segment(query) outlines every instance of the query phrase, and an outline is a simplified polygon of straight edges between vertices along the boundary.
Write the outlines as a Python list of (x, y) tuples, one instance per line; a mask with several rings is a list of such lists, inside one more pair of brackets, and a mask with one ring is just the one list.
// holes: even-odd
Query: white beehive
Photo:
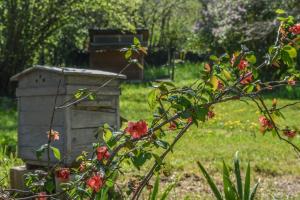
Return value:
[[(96, 141), (95, 134), (98, 128), (106, 122), (114, 128), (119, 128), (120, 124), (119, 109), (120, 79), (125, 79), (126, 76), (114, 73), (96, 70), (81, 69), (73, 68), (62, 68), (41, 66), (37, 66), (28, 69), (12, 77), (10, 81), (18, 81), (18, 86), (16, 90), (16, 95), (18, 99), (18, 156), (30, 165), (38, 165), (43, 166), (47, 165), (47, 156), (45, 155), (38, 161), (35, 151), (48, 140), (46, 132), (49, 130), (52, 112), (59, 82), (61, 82), (58, 92), (56, 107), (71, 99), (78, 89), (96, 89), (104, 82), (108, 80), (113, 79), (110, 83), (96, 92), (95, 101), (85, 100), (65, 109), (58, 109), (55, 113), (52, 129), (60, 133), (60, 140), (52, 143), (53, 146), (59, 148), (64, 159), (62, 164), (69, 166), (73, 164), (77, 156), (83, 151), (90, 151), (92, 148), (92, 143)], [(51, 152), (51, 164), (57, 162)]]

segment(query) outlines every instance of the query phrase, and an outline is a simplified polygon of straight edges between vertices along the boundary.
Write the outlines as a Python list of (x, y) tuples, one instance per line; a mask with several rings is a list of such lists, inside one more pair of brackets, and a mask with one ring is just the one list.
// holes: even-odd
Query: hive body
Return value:
[[(83, 151), (91, 151), (93, 143), (97, 141), (95, 137), (98, 128), (105, 123), (117, 129), (120, 125), (119, 109), (120, 79), (127, 78), (122, 75), (95, 70), (49, 67), (39, 66), (28, 69), (10, 79), (13, 81), (18, 81), (18, 87), (16, 91), (16, 95), (18, 99), (18, 156), (28, 164), (32, 165), (47, 166), (47, 157), (45, 153), (40, 160), (36, 158), (36, 150), (42, 145), (48, 143), (47, 132), (50, 128), (50, 123), (56, 95), (58, 94), (56, 106), (62, 105), (66, 102), (71, 100), (78, 89), (86, 88), (90, 90), (97, 90), (94, 101), (87, 99), (64, 109), (59, 109), (55, 112), (52, 129), (60, 133), (60, 139), (51, 144), (60, 150), (63, 160), (63, 165), (68, 166), (73, 165), (76, 158)], [(98, 89), (100, 85), (108, 80), (112, 80), (104, 87)], [(51, 164), (58, 162), (51, 152)], [(58, 90), (59, 81), (60, 85)]]

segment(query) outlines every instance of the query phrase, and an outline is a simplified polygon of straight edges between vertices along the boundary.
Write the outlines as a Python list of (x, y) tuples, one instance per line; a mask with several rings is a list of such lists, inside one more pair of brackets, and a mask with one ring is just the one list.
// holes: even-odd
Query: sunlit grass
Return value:
[[(219, 104), (215, 109), (216, 117), (197, 127), (193, 126), (180, 142), (176, 146), (173, 154), (168, 157), (167, 162), (172, 165), (172, 169), (183, 169), (195, 171), (195, 162), (198, 160), (210, 162), (212, 168), (216, 169), (221, 166), (223, 159), (229, 162), (236, 151), (240, 151), (242, 160), (248, 160), (253, 162), (253, 167), (256, 171), (271, 174), (300, 174), (300, 166), (298, 163), (297, 156), (291, 147), (270, 133), (263, 135), (259, 132), (258, 118), (260, 114), (254, 103), (247, 103), (236, 101)], [(134, 120), (144, 119), (147, 120), (151, 119), (151, 112), (147, 103), (147, 95), (151, 88), (148, 84), (140, 85), (142, 84), (133, 85), (125, 84), (122, 86), (121, 109), (121, 116), (127, 119)], [(299, 124), (296, 118), (300, 105), (294, 107), (288, 108), (284, 111), (287, 121), (279, 120), (283, 124), (287, 124), (291, 126)], [(183, 85), (187, 82), (192, 82), (191, 79), (186, 81), (185, 79), (178, 76), (176, 84)], [(293, 102), (293, 100), (278, 99), (279, 106)], [(271, 105), (272, 99), (266, 99), (267, 104)], [(300, 145), (299, 138), (294, 141)]]

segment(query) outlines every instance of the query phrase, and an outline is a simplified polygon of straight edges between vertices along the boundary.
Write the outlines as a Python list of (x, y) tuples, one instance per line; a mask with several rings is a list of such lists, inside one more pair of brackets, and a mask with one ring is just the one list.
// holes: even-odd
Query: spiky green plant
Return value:
[(259, 184), (259, 182), (255, 184), (251, 192), (250, 179), (250, 165), (249, 161), (248, 164), (245, 178), (244, 185), (243, 184), (241, 175), (240, 164), (238, 156), (238, 152), (236, 152), (234, 159), (234, 173), (236, 181), (236, 185), (234, 184), (230, 178), (230, 174), (228, 168), (223, 160), (223, 193), (219, 190), (214, 182), (211, 177), (200, 162), (197, 162), (198, 165), (201, 171), (205, 177), (213, 193), (218, 200), (253, 200), (256, 194), (257, 189)]
[(166, 200), (169, 195), (171, 191), (174, 187), (176, 184), (176, 182), (172, 183), (169, 185), (167, 187), (163, 192), (160, 198), (158, 196), (159, 192), (159, 188), (160, 178), (158, 175), (157, 177), (154, 184), (153, 189), (150, 193), (149, 196), (149, 200)]

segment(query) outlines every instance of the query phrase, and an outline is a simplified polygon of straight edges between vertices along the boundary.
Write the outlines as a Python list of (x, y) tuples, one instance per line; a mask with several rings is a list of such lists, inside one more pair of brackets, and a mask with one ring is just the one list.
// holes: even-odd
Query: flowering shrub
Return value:
[[(290, 140), (299, 134), (297, 128), (290, 129), (287, 124), (283, 130), (276, 122), (275, 117), (283, 117), (281, 110), (294, 104), (278, 107), (275, 99), (271, 108), (266, 105), (261, 94), (265, 91), (284, 86), (296, 86), (300, 74), (295, 68), (295, 61), (300, 44), (300, 35), (298, 25), (291, 16), (285, 16), (283, 12), (279, 18), (280, 24), (276, 41), (266, 54), (262, 63), (258, 64), (254, 53), (245, 47), (239, 52), (235, 52), (232, 56), (225, 54), (220, 57), (210, 56), (210, 63), (205, 64), (201, 70), (201, 77), (195, 83), (182, 87), (177, 87), (172, 83), (166, 82), (156, 86), (149, 94), (148, 101), (150, 107), (154, 113), (152, 122), (142, 120), (135, 122), (129, 121), (125, 129), (121, 130), (113, 130), (108, 124), (99, 129), (98, 142), (94, 144), (91, 154), (84, 152), (77, 158), (78, 166), (72, 169), (60, 168), (59, 163), (52, 168), (49, 163), (47, 172), (28, 174), (26, 181), (31, 191), (35, 193), (37, 198), (43, 198), (43, 194), (47, 193), (47, 196), (55, 197), (65, 193), (71, 199), (113, 199), (113, 195), (124, 195), (122, 190), (117, 187), (117, 179), (123, 174), (122, 167), (125, 162), (139, 169), (148, 161), (154, 160), (153, 165), (143, 177), (130, 182), (127, 193), (133, 200), (139, 199), (140, 195), (153, 176), (160, 168), (169, 152), (175, 149), (175, 145), (192, 125), (198, 126), (213, 118), (218, 114), (213, 111), (214, 105), (230, 101), (248, 100), (254, 102), (261, 114), (258, 120), (260, 124), (260, 130), (265, 134), (272, 132), (281, 140), (289, 144), (300, 154), (300, 149)], [(49, 160), (49, 152), (52, 151), (57, 159), (61, 160), (60, 152), (50, 144), (59, 139), (59, 133), (50, 128), (48, 135), (48, 143), (37, 150), (37, 157), (46, 152)], [(289, 69), (277, 80), (264, 82), (259, 79), (259, 73), (265, 68), (271, 68), (276, 72), (281, 66)], [(146, 52), (135, 37), (134, 44), (129, 48), (123, 50), (130, 63), (138, 62), (130, 57), (134, 52), (141, 53)], [(93, 97), (93, 93), (86, 90), (84, 93), (76, 93), (76, 102)], [(64, 190), (60, 193), (55, 192), (53, 176), (63, 180), (62, 186)], [(174, 140), (169, 144), (165, 139), (166, 134), (174, 134)], [(159, 156), (155, 150), (159, 148), (163, 151)], [(66, 108), (74, 104), (68, 102), (68, 106), (63, 106)], [(75, 175), (70, 179), (70, 171)]]

